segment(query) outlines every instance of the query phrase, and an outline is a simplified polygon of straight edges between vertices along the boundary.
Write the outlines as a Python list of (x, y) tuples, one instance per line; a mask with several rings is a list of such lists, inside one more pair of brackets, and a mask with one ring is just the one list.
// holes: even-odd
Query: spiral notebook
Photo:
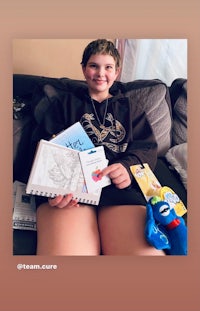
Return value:
[(48, 197), (54, 197), (57, 195), (65, 195), (69, 193), (73, 193), (73, 198), (75, 198), (80, 202), (88, 204), (98, 205), (101, 193), (101, 188), (97, 189), (94, 193), (88, 193), (85, 181), (79, 156), (79, 150), (71, 149), (61, 145), (58, 145), (50, 141), (41, 140), (38, 145), (33, 164), (27, 185), (26, 189), (26, 193), (29, 194), (38, 195)]

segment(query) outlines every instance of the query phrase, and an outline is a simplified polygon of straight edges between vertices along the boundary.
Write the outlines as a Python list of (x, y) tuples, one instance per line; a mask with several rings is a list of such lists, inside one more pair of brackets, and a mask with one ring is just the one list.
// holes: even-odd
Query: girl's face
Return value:
[(90, 96), (105, 97), (107, 97), (109, 93), (109, 89), (112, 85), (113, 83), (116, 79), (119, 72), (119, 70), (117, 70), (115, 65), (115, 61), (113, 57), (109, 55), (99, 54), (95, 54), (90, 57), (87, 63), (86, 67), (82, 67), (83, 73), (88, 84)]

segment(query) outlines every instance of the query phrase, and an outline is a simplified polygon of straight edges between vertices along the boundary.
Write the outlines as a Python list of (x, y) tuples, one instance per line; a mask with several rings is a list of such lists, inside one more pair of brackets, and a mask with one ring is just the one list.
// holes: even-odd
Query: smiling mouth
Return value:
[(93, 80), (97, 83), (105, 83), (107, 81), (105, 80), (101, 80), (95, 79)]

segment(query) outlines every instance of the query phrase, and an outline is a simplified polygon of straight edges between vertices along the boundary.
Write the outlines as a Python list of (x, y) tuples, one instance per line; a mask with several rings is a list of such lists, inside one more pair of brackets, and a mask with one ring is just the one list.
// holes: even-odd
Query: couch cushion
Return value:
[(137, 100), (138, 103), (143, 106), (150, 124), (153, 130), (158, 146), (158, 156), (163, 156), (167, 152), (171, 145), (171, 135), (172, 121), (170, 101), (168, 94), (168, 90), (166, 86), (162, 83), (157, 82), (153, 85), (149, 86), (147, 85), (138, 89), (133, 90), (132, 92), (134, 100)]
[(170, 88), (170, 92), (172, 100), (173, 110), (173, 117), (172, 136), (172, 145), (176, 145), (188, 142), (187, 141), (187, 80), (185, 79), (178, 79), (174, 80)]
[(169, 149), (165, 156), (167, 160), (175, 170), (176, 170), (180, 177), (185, 188), (187, 189), (187, 143), (181, 143), (183, 144), (176, 145)]

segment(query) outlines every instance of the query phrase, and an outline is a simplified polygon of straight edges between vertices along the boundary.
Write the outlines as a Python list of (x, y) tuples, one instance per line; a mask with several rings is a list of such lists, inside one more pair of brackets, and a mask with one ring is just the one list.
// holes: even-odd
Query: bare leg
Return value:
[(131, 206), (128, 205), (124, 206), (114, 206), (101, 208), (99, 211), (99, 228), (100, 232), (101, 240), (102, 251), (104, 255), (146, 255), (159, 256), (165, 255), (163, 251), (160, 251), (149, 245), (146, 241), (144, 237), (145, 220), (146, 216), (146, 210), (145, 206)]
[(50, 207), (48, 203), (44, 203), (37, 210), (37, 230), (38, 234), (37, 251), (37, 255), (99, 255), (100, 249), (99, 235), (95, 208), (84, 205), (80, 205), (79, 207), (65, 208), (60, 208)]

